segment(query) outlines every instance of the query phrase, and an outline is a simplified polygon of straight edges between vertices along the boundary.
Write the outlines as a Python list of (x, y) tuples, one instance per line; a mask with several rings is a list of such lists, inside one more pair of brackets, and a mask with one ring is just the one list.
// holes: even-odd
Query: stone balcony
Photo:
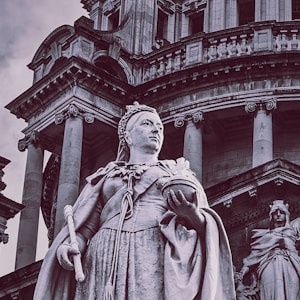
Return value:
[(184, 38), (177, 43), (171, 44), (156, 50), (147, 56), (136, 60), (142, 60), (141, 65), (142, 73), (141, 84), (163, 76), (201, 64), (202, 65), (208, 64), (212, 62), (226, 60), (236, 57), (247, 57), (258, 54), (258, 52), (265, 52), (275, 54), (285, 52), (300, 51), (300, 22), (296, 21), (284, 22), (267, 21), (253, 23), (235, 28), (228, 29), (211, 33), (202, 33)]

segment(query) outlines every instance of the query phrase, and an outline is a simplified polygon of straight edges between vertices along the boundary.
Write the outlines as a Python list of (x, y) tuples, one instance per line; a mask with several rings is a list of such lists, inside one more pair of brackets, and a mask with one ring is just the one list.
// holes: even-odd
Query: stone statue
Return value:
[(120, 141), (117, 159), (87, 178), (87, 184), (74, 205), (75, 230), (80, 250), (85, 278), (84, 282), (75, 282), (73, 269), (72, 256), (78, 253), (70, 244), (68, 231), (65, 226), (55, 239), (44, 259), (36, 286), (34, 300), (71, 299), (152, 299), (176, 299), (235, 300), (232, 259), (228, 241), (221, 219), (208, 205), (204, 190), (188, 166), (188, 162), (182, 158), (177, 160), (157, 160), (163, 141), (163, 125), (157, 112), (151, 107), (135, 103), (127, 107), (127, 111), (119, 122), (118, 131)]
[[(249, 292), (257, 290), (259, 295), (254, 299), (269, 300), (280, 300), (284, 299), (293, 300), (300, 299), (300, 259), (297, 248), (297, 243), (300, 238), (300, 217), (290, 223), (290, 215), (288, 205), (282, 200), (275, 200), (270, 207), (270, 229), (255, 229), (253, 232), (250, 255), (244, 259), (243, 266), (238, 276), (240, 283), (237, 289), (238, 299), (243, 299), (247, 293), (244, 289), (248, 289)], [(252, 288), (242, 285), (243, 278), (248, 272), (252, 275)]]

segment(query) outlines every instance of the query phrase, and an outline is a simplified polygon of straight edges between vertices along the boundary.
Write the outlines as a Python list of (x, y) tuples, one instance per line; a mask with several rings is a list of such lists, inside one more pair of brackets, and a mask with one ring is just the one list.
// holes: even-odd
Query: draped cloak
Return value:
[[(208, 206), (205, 194), (200, 184), (198, 183), (201, 199), (200, 208), (206, 219), (205, 232), (201, 235), (193, 229), (188, 229), (178, 223), (178, 218), (173, 212), (166, 210), (158, 225), (164, 239), (163, 275), (162, 282), (165, 300), (187, 299), (204, 300), (235, 300), (232, 259), (227, 237), (221, 220), (217, 214)], [(55, 239), (44, 259), (37, 282), (34, 296), (34, 300), (51, 300), (56, 299), (69, 300), (73, 299), (76, 288), (75, 276), (73, 271), (64, 270), (59, 264), (56, 255), (57, 248), (68, 236), (68, 228), (64, 226)], [(74, 211), (75, 230), (79, 229), (88, 221), (99, 202), (99, 194), (105, 180), (119, 163), (113, 162), (87, 178), (88, 182), (73, 207)], [(134, 202), (142, 195), (147, 195), (147, 191), (161, 179), (162, 173), (158, 172), (153, 172), (146, 170), (134, 187)], [(166, 171), (162, 176), (172, 176), (176, 167), (176, 161), (161, 161), (160, 165)], [(101, 213), (101, 219), (105, 211), (105, 217), (114, 218), (118, 213), (108, 199)]]
[(299, 240), (300, 220), (299, 218), (285, 226), (274, 229), (257, 229), (253, 230), (251, 249), (250, 255), (244, 259), (244, 265), (257, 272), (259, 288), (260, 300), (266, 300), (270, 299), (279, 300), (285, 299), (292, 300), (296, 300), (300, 299), (300, 258), (296, 246), (296, 242)]

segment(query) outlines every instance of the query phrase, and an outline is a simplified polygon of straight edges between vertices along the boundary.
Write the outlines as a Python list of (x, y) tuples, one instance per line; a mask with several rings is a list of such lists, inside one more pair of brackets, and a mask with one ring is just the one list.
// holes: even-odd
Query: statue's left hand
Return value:
[[(196, 203), (196, 201), (188, 201), (182, 191), (180, 190), (176, 193), (172, 190), (171, 189), (167, 196), (167, 201), (171, 210), (179, 216), (179, 217), (184, 219), (189, 225), (189, 227), (193, 228), (200, 232), (202, 231), (203, 227), (205, 224), (205, 218), (198, 208), (194, 203)], [(195, 198), (197, 197), (196, 192), (195, 192), (193, 196)], [(196, 199), (192, 199), (190, 200), (194, 200)]]
[(196, 207), (193, 203), (188, 201), (181, 190), (180, 190), (176, 193), (171, 189), (167, 196), (167, 201), (171, 210), (177, 214), (179, 216), (185, 218), (189, 218), (190, 215), (194, 213), (194, 212), (197, 208)]

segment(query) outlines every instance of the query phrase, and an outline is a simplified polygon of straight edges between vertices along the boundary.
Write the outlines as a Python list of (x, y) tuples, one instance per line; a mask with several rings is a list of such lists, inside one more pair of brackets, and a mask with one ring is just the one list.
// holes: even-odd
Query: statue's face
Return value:
[(284, 211), (279, 209), (275, 210), (272, 214), (272, 217), (274, 221), (274, 225), (276, 229), (276, 227), (281, 227), (285, 226), (286, 220), (286, 215)]
[(135, 150), (140, 151), (147, 153), (154, 153), (159, 152), (162, 146), (164, 137), (163, 132), (163, 125), (158, 115), (154, 113), (148, 112), (141, 112), (132, 117), (128, 122), (125, 134), (125, 139), (130, 149), (135, 148)]

